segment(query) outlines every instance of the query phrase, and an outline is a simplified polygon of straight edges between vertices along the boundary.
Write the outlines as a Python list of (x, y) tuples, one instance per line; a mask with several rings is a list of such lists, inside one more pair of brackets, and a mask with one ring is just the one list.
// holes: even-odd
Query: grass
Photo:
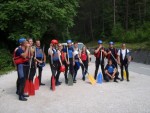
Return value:
[[(142, 50), (146, 50), (150, 51), (150, 46), (149, 42), (144, 42), (140, 43), (126, 43), (126, 47), (129, 49), (133, 50), (137, 50), (141, 49)], [(90, 42), (85, 45), (88, 47), (93, 48), (97, 47), (97, 41), (92, 41), (94, 42)], [(117, 48), (121, 48), (121, 44), (123, 44), (119, 42), (115, 42), (115, 47)], [(108, 42), (103, 42), (103, 46), (106, 48), (108, 48), (109, 44), (108, 46)]]
[(13, 67), (8, 67), (6, 68), (5, 68), (1, 70), (0, 71), (0, 76), (1, 76), (10, 72), (16, 69)]

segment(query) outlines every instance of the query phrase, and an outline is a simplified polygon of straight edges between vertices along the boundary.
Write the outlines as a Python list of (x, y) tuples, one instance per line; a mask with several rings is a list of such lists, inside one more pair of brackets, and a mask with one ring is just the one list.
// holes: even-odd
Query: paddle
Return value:
[[(32, 81), (33, 80), (29, 80), (29, 95), (31, 96), (35, 95), (35, 90), (34, 85)], [(29, 70), (31, 70), (32, 59), (34, 58), (31, 57), (30, 65)], [(29, 75), (30, 75), (30, 74), (29, 73)]]
[[(38, 90), (39, 88), (39, 79), (37, 73), (37, 69), (36, 70), (36, 75), (34, 83), (35, 90)], [(36, 46), (35, 48), (35, 58), (36, 56)], [(36, 63), (35, 66), (36, 69), (37, 67)]]
[(97, 82), (96, 81), (93, 76), (89, 74), (89, 73), (85, 67), (81, 59), (79, 57), (80, 62), (83, 66), (85, 70), (88, 74), (88, 76), (87, 77), (91, 84), (93, 85)]
[[(102, 80), (103, 82), (102, 77), (101, 65), (100, 66), (100, 71), (97, 77), (97, 83), (102, 84)], [(101, 63), (102, 63), (102, 52), (101, 50), (100, 62)]]
[[(68, 79), (68, 86), (72, 86), (73, 84), (73, 74), (72, 76), (69, 70)], [(68, 61), (69, 62), (69, 58), (68, 47), (67, 48)], [(71, 63), (69, 63), (69, 64), (70, 64)], [(68, 69), (69, 69), (69, 68), (68, 67)]]
[[(30, 70), (31, 59), (30, 57), (29, 64), (29, 69), (27, 79), (25, 81), (24, 93), (27, 94), (29, 94), (30, 86), (29, 80)], [(30, 48), (29, 50), (29, 57), (30, 55)]]
[[(53, 75), (52, 74), (50, 83), (51, 85), (51, 90), (54, 91), (55, 91), (55, 84), (56, 86), (55, 81), (55, 75)], [(53, 63), (53, 55), (51, 55), (51, 60), (52, 66), (54, 66)]]

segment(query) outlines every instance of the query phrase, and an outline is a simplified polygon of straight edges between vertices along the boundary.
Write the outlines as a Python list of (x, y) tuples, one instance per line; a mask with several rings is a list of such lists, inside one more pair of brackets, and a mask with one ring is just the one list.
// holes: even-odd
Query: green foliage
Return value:
[(0, 49), (0, 65), (1, 63), (0, 67), (0, 71), (7, 69), (11, 67), (12, 67), (13, 63), (12, 65), (12, 54), (10, 54), (10, 52), (8, 50), (4, 49)]
[(73, 26), (74, 25), (73, 20), (73, 18), (76, 14), (76, 9), (78, 6), (78, 0), (32, 0), (19, 0), (21, 1), (14, 0), (10, 0), (8, 1), (4, 1), (0, 3), (0, 29), (9, 33), (9, 38), (14, 39), (18, 39), (19, 36), (22, 35), (21, 36), (37, 38), (41, 38), (46, 31), (47, 31), (54, 26), (55, 26), (56, 29), (51, 29), (53, 30), (57, 30), (57, 32), (62, 33), (60, 32), (65, 31), (66, 27), (69, 28)]

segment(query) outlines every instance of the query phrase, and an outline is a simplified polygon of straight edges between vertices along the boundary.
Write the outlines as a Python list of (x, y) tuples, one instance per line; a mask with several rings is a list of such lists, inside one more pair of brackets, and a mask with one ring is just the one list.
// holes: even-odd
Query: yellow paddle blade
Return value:
[(96, 81), (92, 75), (89, 75), (87, 76), (91, 84), (93, 85), (97, 82)]
[(124, 69), (123, 74), (124, 79), (126, 79), (126, 71)]

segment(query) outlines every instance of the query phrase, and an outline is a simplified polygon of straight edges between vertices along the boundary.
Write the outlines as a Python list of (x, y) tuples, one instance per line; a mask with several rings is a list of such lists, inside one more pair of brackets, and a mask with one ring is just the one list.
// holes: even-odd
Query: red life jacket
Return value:
[(13, 56), (13, 60), (15, 64), (22, 64), (29, 61), (29, 58), (24, 58), (21, 56), (16, 56), (16, 52), (18, 48), (17, 47), (14, 51)]
[(61, 60), (64, 61), (65, 61), (65, 55), (63, 51), (61, 53)]
[[(112, 48), (114, 49), (115, 56), (114, 56), (117, 60), (117, 56), (118, 57), (116, 48)], [(108, 54), (107, 57), (108, 61), (110, 59), (111, 55), (112, 54)], [(109, 49), (108, 53), (110, 51)]]
[(87, 53), (86, 52), (82, 52), (81, 55), (81, 59), (82, 61), (86, 61), (88, 56), (87, 57)]
[[(97, 59), (100, 58), (101, 54), (100, 49), (96, 54), (94, 51), (94, 55)], [(103, 46), (101, 50), (104, 50)], [(104, 54), (102, 53), (103, 58), (104, 56)]]

